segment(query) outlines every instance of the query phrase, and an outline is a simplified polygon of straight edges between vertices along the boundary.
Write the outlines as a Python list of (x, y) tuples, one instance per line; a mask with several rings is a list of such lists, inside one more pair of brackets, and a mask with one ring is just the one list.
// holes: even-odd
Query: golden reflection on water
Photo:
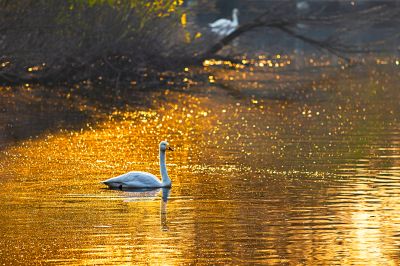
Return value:
[[(319, 86), (328, 87), (333, 95), (326, 101), (269, 101), (255, 86), (251, 97), (239, 98), (213, 87), (189, 94), (171, 91), (153, 94), (155, 107), (132, 111), (114, 111), (96, 124), (90, 124), (79, 131), (61, 131), (11, 146), (0, 153), (0, 181), (2, 189), (0, 196), (0, 262), (7, 264), (53, 263), (70, 265), (93, 264), (125, 265), (130, 264), (172, 265), (181, 264), (311, 264), (395, 264), (399, 258), (399, 233), (400, 157), (398, 113), (393, 112), (398, 106), (398, 93), (382, 81), (383, 87), (369, 85), (371, 80), (358, 81), (348, 77), (346, 82), (328, 80)], [(118, 191), (104, 189), (99, 181), (132, 170), (141, 170), (158, 174), (158, 141), (167, 139), (177, 149), (167, 155), (167, 166), (174, 185), (168, 196), (163, 195), (163, 191)], [(371, 87), (368, 98), (364, 93), (367, 86)], [(349, 95), (360, 95), (357, 99), (349, 100)], [(220, 72), (218, 78), (224, 78)]]

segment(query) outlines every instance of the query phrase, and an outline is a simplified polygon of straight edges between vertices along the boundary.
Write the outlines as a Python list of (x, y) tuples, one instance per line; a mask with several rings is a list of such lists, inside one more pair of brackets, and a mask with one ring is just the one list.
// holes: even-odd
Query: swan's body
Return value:
[(121, 189), (126, 188), (159, 188), (164, 187), (162, 183), (157, 177), (150, 173), (138, 171), (133, 171), (126, 173), (116, 177), (115, 177), (101, 182), (112, 188), (119, 188)]
[(214, 22), (209, 24), (210, 28), (211, 26), (211, 31), (222, 37), (226, 36), (233, 32), (238, 26), (239, 25), (238, 18), (238, 9), (234, 8), (232, 12), (232, 20), (226, 19), (221, 19), (217, 20)]
[(154, 175), (150, 173), (138, 171), (132, 171), (113, 178), (108, 179), (101, 182), (112, 188), (117, 188), (121, 189), (126, 188), (154, 188), (171, 187), (171, 181), (167, 173), (165, 155), (167, 149), (172, 150), (166, 141), (162, 141), (159, 146), (160, 148), (160, 165), (161, 181)]

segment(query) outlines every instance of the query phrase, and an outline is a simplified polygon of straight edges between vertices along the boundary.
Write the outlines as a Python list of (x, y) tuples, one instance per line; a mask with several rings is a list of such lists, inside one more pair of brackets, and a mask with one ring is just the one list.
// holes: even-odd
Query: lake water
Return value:
[[(280, 265), (347, 265), (397, 265), (400, 259), (400, 148), (399, 67), (377, 67), (373, 70), (361, 68), (338, 71), (333, 75), (307, 81), (299, 74), (244, 73), (221, 71), (213, 75), (225, 82), (223, 86), (197, 86), (189, 92), (168, 90), (151, 93), (149, 100), (154, 101), (153, 107), (99, 114), (97, 122), (83, 126), (81, 130), (44, 131), (37, 137), (4, 146), (0, 152), (0, 264), (7, 265), (49, 264), (80, 265), (106, 264), (111, 265), (182, 265), (205, 264), (220, 265), (257, 264)], [(167, 153), (167, 167), (174, 186), (169, 190), (157, 190), (144, 192), (108, 190), (99, 181), (132, 170), (148, 171), (158, 175), (158, 143), (167, 139), (176, 151)], [(278, 80), (291, 80), (280, 91)], [(263, 82), (261, 75), (272, 75), (268, 82)], [(301, 89), (293, 87), (300, 79)]]

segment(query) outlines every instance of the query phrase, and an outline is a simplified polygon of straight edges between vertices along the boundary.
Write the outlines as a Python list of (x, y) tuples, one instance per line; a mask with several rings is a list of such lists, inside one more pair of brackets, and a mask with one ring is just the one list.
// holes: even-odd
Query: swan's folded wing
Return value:
[(157, 177), (149, 173), (145, 172), (133, 171), (134, 172), (129, 172), (113, 178), (103, 181), (101, 182), (111, 187), (130, 187), (134, 188), (153, 187), (159, 187), (161, 184)]

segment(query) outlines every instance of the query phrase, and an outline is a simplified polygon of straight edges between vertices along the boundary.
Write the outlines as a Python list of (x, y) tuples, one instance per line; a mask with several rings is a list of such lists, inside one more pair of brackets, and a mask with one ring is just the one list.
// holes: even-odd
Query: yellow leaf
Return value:
[(197, 32), (194, 37), (194, 39), (200, 38), (202, 35), (200, 32)]
[(186, 27), (187, 23), (187, 17), (186, 13), (183, 13), (181, 17), (181, 23), (183, 27)]

